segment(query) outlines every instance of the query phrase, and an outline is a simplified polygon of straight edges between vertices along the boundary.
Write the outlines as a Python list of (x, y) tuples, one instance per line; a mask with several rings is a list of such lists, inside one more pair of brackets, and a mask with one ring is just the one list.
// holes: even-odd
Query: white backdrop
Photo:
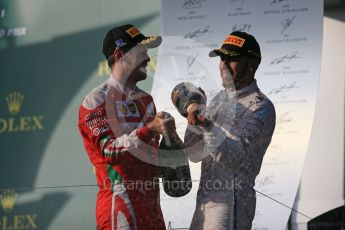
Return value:
[[(256, 75), (260, 89), (272, 100), (276, 108), (277, 118), (277, 124), (272, 142), (265, 156), (261, 171), (256, 181), (256, 190), (292, 208), (298, 186), (308, 146), (314, 114), (315, 104), (320, 71), (322, 36), (323, 0), (264, 0), (260, 1), (248, 0), (162, 0), (162, 27), (163, 43), (158, 52), (158, 63), (152, 91), (158, 110), (164, 110), (170, 112), (175, 116), (179, 133), (182, 137), (187, 123), (175, 110), (170, 100), (170, 94), (173, 87), (183, 81), (188, 81), (200, 86), (207, 92), (208, 98), (212, 98), (221, 88), (218, 66), (219, 58), (208, 58), (208, 52), (212, 49), (221, 45), (226, 36), (234, 30), (239, 30), (251, 33), (256, 37), (261, 47), (263, 59)], [(284, 229), (291, 211), (290, 209), (264, 196), (257, 194), (257, 207), (256, 214), (253, 224), (253, 229)], [(188, 227), (195, 207), (195, 196), (198, 182), (194, 182), (192, 193), (182, 198), (171, 198), (162, 193), (162, 207), (167, 224), (170, 220), (172, 227)], [(200, 169), (198, 165), (191, 165), (193, 180), (198, 180), (200, 175)]]
[[(345, 36), (345, 22), (325, 17), (324, 18), (323, 47), (320, 82), (319, 86), (315, 111), (315, 117), (308, 151), (298, 193), (295, 202), (295, 208), (313, 218), (339, 206), (344, 205), (344, 111), (345, 65), (345, 44), (343, 40)], [(292, 214), (291, 219), (292, 225), (292, 229), (307, 229), (306, 223), (310, 220), (300, 215)], [(345, 7), (341, 10), (335, 12), (342, 14), (345, 21)]]

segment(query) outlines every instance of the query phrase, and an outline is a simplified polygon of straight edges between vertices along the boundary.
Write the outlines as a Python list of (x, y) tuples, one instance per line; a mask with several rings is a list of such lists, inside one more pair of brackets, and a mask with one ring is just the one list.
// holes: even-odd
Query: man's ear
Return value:
[(251, 71), (254, 71), (254, 73), (257, 69), (259, 65), (259, 60), (256, 58), (251, 58), (249, 61), (249, 68), (253, 70)]
[(123, 58), (125, 54), (123, 50), (117, 48), (114, 50), (114, 54), (113, 52), (115, 62), (117, 62), (122, 58)]

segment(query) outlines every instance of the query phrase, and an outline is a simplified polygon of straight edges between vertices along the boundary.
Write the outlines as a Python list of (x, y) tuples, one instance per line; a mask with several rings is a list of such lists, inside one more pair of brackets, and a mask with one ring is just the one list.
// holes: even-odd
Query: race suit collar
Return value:
[(228, 95), (232, 98), (238, 98), (236, 99), (242, 98), (258, 90), (258, 88), (257, 83), (255, 78), (252, 83), (249, 85), (239, 90), (234, 91), (229, 89), (227, 91)]
[(107, 81), (109, 85), (110, 85), (115, 88), (121, 90), (124, 94), (128, 95), (132, 93), (134, 90), (134, 92), (138, 92), (140, 91), (138, 87), (136, 85), (134, 89), (129, 88), (125, 86), (124, 85), (124, 84), (119, 81), (111, 74), (110, 75)]

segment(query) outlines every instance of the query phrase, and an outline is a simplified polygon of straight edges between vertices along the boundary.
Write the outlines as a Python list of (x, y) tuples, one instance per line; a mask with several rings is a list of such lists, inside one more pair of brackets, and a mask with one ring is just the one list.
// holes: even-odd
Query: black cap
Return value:
[(261, 54), (260, 47), (254, 36), (251, 35), (247, 33), (239, 31), (235, 31), (233, 32), (227, 36), (223, 44), (220, 49), (215, 49), (210, 52), (209, 55), (211, 57), (222, 55), (233, 57), (239, 56), (245, 54), (258, 58), (260, 62), (261, 60)]
[(132, 48), (139, 44), (147, 47), (148, 48), (153, 48), (157, 47), (161, 44), (162, 40), (161, 36), (151, 36), (147, 37), (142, 34), (136, 27), (130, 24), (126, 24), (121, 26), (115, 27), (108, 31), (103, 41), (102, 46), (102, 51), (107, 59), (111, 56), (116, 48), (120, 48), (126, 52)]

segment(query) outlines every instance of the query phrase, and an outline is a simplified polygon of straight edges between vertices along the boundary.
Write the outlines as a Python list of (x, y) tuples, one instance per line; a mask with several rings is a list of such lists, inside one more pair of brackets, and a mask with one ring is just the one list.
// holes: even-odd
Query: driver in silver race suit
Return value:
[(202, 160), (201, 169), (201, 175), (195, 211), (191, 225), (191, 229), (231, 229), (244, 230), (251, 229), (252, 223), (255, 213), (256, 199), (254, 187), (256, 177), (259, 173), (264, 155), (271, 141), (275, 125), (275, 109), (272, 103), (259, 89), (254, 76), (261, 60), (261, 54), (259, 45), (253, 36), (243, 32), (236, 31), (228, 35), (221, 48), (210, 51), (210, 56), (221, 56), (219, 67), (224, 88), (208, 105), (206, 116), (199, 113), (201, 105), (194, 103), (188, 106), (188, 125), (185, 136), (185, 145), (189, 147), (189, 157), (191, 161), (196, 162)]

